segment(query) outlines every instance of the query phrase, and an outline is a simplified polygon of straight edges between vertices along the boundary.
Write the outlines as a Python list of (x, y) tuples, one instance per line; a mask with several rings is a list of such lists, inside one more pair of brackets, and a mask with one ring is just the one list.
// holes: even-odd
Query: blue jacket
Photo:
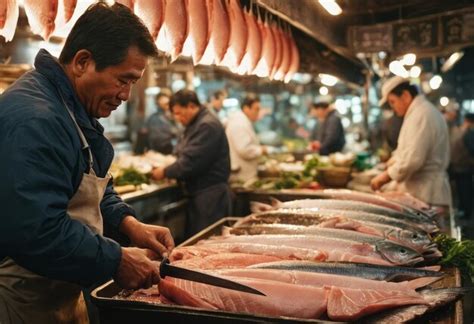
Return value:
[(311, 139), (320, 141), (321, 145), (319, 153), (322, 155), (328, 155), (332, 153), (337, 152), (342, 150), (345, 144), (345, 134), (343, 126), (341, 120), (336, 111), (331, 111), (323, 122), (317, 124), (311, 136)]
[(179, 134), (179, 130), (174, 121), (167, 117), (161, 108), (157, 107), (158, 111), (151, 115), (146, 123), (146, 127), (148, 131), (148, 149), (149, 149), (165, 154), (172, 154), (174, 146), (178, 139)]
[[(108, 279), (115, 274), (122, 256), (118, 242), (93, 233), (87, 226), (67, 216), (67, 204), (79, 187), (83, 173), (87, 171), (87, 151), (81, 151), (82, 147), (78, 133), (58, 93), (59, 90), (73, 112), (91, 147), (94, 159), (94, 170), (98, 176), (105, 176), (113, 158), (113, 148), (103, 134), (103, 129), (97, 120), (89, 117), (76, 95), (71, 84), (60, 65), (46, 50), (40, 50), (35, 60), (35, 70), (26, 73), (0, 96), (0, 205), (3, 209), (0, 213), (0, 258), (8, 256), (27, 269), (49, 278), (73, 282), (85, 286)], [(133, 209), (122, 201), (113, 189), (111, 181), (108, 185), (100, 206), (104, 220), (104, 227), (116, 231), (126, 214), (134, 215)]]

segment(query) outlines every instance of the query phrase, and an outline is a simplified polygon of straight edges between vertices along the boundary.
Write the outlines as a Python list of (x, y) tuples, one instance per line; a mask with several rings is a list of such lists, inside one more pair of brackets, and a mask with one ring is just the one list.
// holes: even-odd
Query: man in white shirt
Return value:
[(261, 145), (252, 125), (259, 119), (260, 103), (259, 99), (255, 97), (246, 97), (242, 104), (242, 111), (238, 111), (231, 115), (228, 121), (226, 129), (226, 133), (229, 143), (231, 162), (231, 168), (232, 172), (231, 177), (231, 181), (239, 180), (244, 182), (257, 176), (257, 169), (259, 157), (267, 153), (266, 147)]
[(397, 182), (398, 190), (406, 192), (432, 205), (451, 206), (451, 197), (449, 183), (446, 171), (449, 163), (450, 154), (448, 129), (442, 115), (423, 95), (419, 94), (416, 86), (410, 84), (409, 80), (396, 76), (386, 81), (382, 88), (382, 94), (381, 105), (387, 102), (398, 116), (403, 116), (404, 120), (400, 132), (397, 148), (388, 164), (388, 169), (372, 180), (371, 185), (374, 190), (378, 190), (385, 184), (392, 180)]

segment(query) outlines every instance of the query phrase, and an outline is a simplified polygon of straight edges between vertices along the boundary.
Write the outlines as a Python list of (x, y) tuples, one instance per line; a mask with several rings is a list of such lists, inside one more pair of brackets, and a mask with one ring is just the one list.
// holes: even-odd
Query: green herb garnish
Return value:
[(463, 240), (459, 241), (444, 234), (438, 234), (434, 239), (443, 255), (443, 257), (440, 262), (441, 265), (454, 266), (459, 268), (463, 275), (472, 277), (470, 278), (474, 280), (474, 240)]
[(121, 175), (114, 179), (114, 181), (115, 185), (119, 186), (128, 185), (139, 185), (145, 183), (149, 183), (149, 179), (148, 178), (145, 174), (141, 173), (131, 166), (130, 168), (126, 168), (122, 170)]

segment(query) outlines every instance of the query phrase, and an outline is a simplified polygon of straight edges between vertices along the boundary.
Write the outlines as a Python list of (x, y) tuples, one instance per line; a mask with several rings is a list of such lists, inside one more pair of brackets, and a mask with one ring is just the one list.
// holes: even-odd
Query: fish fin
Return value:
[(419, 267), (416, 269), (422, 270), (435, 271), (439, 271), (441, 270), (441, 266), (439, 265), (435, 265), (433, 266)]

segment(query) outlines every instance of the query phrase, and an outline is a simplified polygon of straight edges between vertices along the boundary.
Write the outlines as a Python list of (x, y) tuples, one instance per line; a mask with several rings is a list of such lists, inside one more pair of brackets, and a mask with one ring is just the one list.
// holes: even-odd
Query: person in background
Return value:
[(176, 120), (180, 122), (185, 128), (176, 148), (177, 159), (175, 163), (165, 168), (157, 168), (153, 170), (152, 175), (153, 179), (158, 180), (165, 178), (177, 179), (182, 184), (189, 198), (188, 219), (186, 230), (188, 236), (192, 235), (220, 219), (230, 214), (231, 204), (231, 195), (228, 181), (230, 170), (229, 148), (226, 135), (223, 127), (217, 118), (209, 112), (209, 110), (201, 105), (195, 92), (188, 90), (180, 90), (171, 97), (170, 106)]
[(223, 108), (223, 104), (224, 100), (227, 96), (225, 91), (223, 90), (219, 90), (214, 92), (209, 103), (208, 110), (218, 119), (219, 119), (224, 126), (224, 128), (227, 122), (227, 119), (220, 115), (220, 111), (221, 112)]
[(259, 119), (260, 105), (260, 100), (256, 97), (248, 96), (242, 101), (241, 111), (237, 111), (230, 116), (227, 124), (226, 131), (227, 137), (229, 141), (232, 175), (232, 181), (246, 181), (257, 177), (257, 169), (260, 156), (267, 154), (267, 150), (266, 146), (261, 145), (254, 129), (253, 124)]
[(335, 109), (326, 102), (320, 102), (311, 104), (310, 115), (318, 120), (318, 122), (313, 131), (310, 138), (313, 141), (310, 145), (311, 149), (316, 150), (322, 155), (328, 155), (332, 153), (341, 151), (344, 147), (345, 143), (345, 134), (340, 117), (338, 115)]
[(385, 184), (394, 179), (397, 183), (397, 190), (409, 193), (427, 203), (434, 205), (451, 206), (451, 194), (446, 171), (449, 163), (449, 138), (447, 126), (441, 114), (423, 95), (419, 94), (417, 87), (410, 84), (409, 80), (396, 76), (387, 80), (382, 87), (382, 98), (379, 105), (388, 103), (397, 115), (404, 118), (399, 137), (397, 149), (389, 160), (387, 170), (371, 180), (372, 190), (379, 190)]
[(451, 100), (448, 104), (447, 106), (442, 108), (443, 115), (447, 123), (450, 139), (453, 137), (454, 133), (458, 133), (459, 123), (459, 104), (456, 102)]
[(397, 147), (398, 143), (398, 139), (403, 122), (403, 117), (398, 116), (394, 113), (391, 117), (386, 120), (383, 126), (383, 136), (386, 144), (389, 147), (390, 151), (394, 151)]
[[(120, 198), (114, 190), (112, 178), (107, 174), (114, 155), (113, 147), (104, 135), (104, 130), (97, 119), (108, 117), (124, 101), (128, 101), (132, 85), (143, 76), (148, 57), (158, 55), (158, 50), (146, 27), (126, 6), (98, 3), (89, 7), (77, 21), (66, 40), (58, 60), (42, 48), (35, 57), (35, 69), (26, 73), (0, 96), (0, 203), (2, 207), (0, 233), (0, 323), (88, 323), (88, 316), (81, 289), (113, 278), (120, 287), (131, 289), (148, 287), (159, 281), (158, 258), (160, 254), (169, 253), (174, 246), (170, 231), (165, 227), (143, 224), (135, 218), (135, 211)], [(120, 232), (128, 237), (133, 247), (122, 247), (115, 241), (104, 236), (104, 232)]]
[(474, 195), (473, 185), (474, 165), (474, 140), (474, 113), (469, 113), (464, 116), (464, 121), (462, 125), (457, 127), (453, 125), (451, 133), (451, 154), (450, 167), (449, 169), (451, 177), (455, 184), (455, 191), (458, 198), (459, 208), (461, 215), (467, 218), (472, 217), (472, 198)]
[(174, 120), (169, 108), (170, 94), (166, 92), (160, 92), (156, 98), (157, 111), (149, 117), (146, 123), (146, 127), (148, 135), (148, 149), (156, 151), (165, 154), (171, 154), (178, 140), (179, 134), (179, 129)]

